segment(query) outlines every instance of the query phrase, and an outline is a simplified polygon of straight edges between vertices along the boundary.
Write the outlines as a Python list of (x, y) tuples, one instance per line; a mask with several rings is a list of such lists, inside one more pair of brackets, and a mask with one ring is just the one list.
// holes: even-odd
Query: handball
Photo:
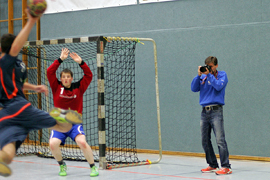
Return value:
[(36, 17), (41, 16), (45, 11), (47, 7), (47, 3), (46, 0), (28, 0), (27, 3), (27, 8), (31, 16)]

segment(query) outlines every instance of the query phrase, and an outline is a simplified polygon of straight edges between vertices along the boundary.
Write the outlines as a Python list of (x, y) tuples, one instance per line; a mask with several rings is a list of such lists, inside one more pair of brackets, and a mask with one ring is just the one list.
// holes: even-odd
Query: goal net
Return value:
[[(90, 68), (93, 74), (93, 79), (83, 97), (83, 127), (86, 135), (86, 139), (93, 151), (95, 161), (99, 161), (101, 153), (105, 153), (104, 157), (107, 162), (116, 163), (135, 163), (142, 162), (137, 158), (136, 139), (135, 104), (135, 50), (137, 42), (134, 40), (122, 40), (124, 39), (106, 41), (106, 37), (99, 37), (71, 38), (64, 39), (28, 42), (26, 46), (22, 49), (21, 55), (28, 69), (28, 82), (35, 84), (43, 84), (49, 87), (50, 92), (48, 96), (42, 94), (29, 91), (25, 92), (27, 99), (37, 108), (47, 111), (53, 106), (53, 97), (47, 77), (47, 69), (54, 61), (60, 57), (62, 48), (67, 48), (72, 52), (76, 52)], [(46, 129), (35, 131), (29, 133), (28, 137), (19, 149), (16, 155), (31, 154), (37, 154), (42, 157), (53, 157), (50, 151), (49, 146), (50, 130)], [(63, 158), (69, 160), (73, 160), (86, 161), (80, 148), (69, 138), (67, 138), (64, 146), (61, 147)], [(73, 82), (79, 81), (83, 76), (83, 70), (69, 56), (60, 66), (57, 71), (57, 78), (60, 79), (60, 73), (65, 67), (73, 71)], [(99, 92), (100, 88), (98, 84), (99, 81), (104, 82), (104, 93)], [(105, 118), (99, 116), (99, 109), (105, 109)], [(97, 58), (102, 56), (101, 67), (98, 67)], [(102, 133), (101, 128), (105, 129), (105, 137), (99, 137)], [(105, 145), (101, 145), (102, 138), (105, 139)], [(105, 152), (101, 152), (101, 148), (105, 148)]]

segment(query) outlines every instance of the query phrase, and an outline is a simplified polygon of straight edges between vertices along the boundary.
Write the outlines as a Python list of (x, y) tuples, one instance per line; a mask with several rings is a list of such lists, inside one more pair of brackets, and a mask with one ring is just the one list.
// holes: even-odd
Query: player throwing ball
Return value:
[[(0, 175), (5, 177), (11, 175), (11, 170), (8, 165), (12, 162), (17, 150), (24, 141), (30, 131), (45, 128), (49, 128), (63, 132), (67, 132), (72, 128), (72, 124), (66, 122), (66, 120), (72, 123), (76, 122), (81, 123), (81, 118), (79, 114), (74, 111), (69, 110), (65, 111), (57, 108), (54, 108), (51, 112), (55, 118), (53, 118), (47, 113), (32, 106), (30, 102), (27, 101), (22, 90), (30, 90), (42, 93), (48, 94), (48, 89), (43, 85), (34, 85), (26, 82), (27, 70), (25, 65), (21, 60), (17, 59), (18, 54), (25, 43), (34, 25), (39, 18), (40, 17), (32, 17), (26, 9), (28, 17), (28, 21), (24, 27), (17, 36), (10, 34), (5, 34), (1, 37), (0, 60)], [(56, 119), (61, 121), (62, 122), (56, 121)]]
[[(67, 48), (63, 48), (59, 59), (54, 61), (52, 65), (47, 69), (47, 75), (53, 94), (54, 106), (59, 108), (75, 110), (82, 114), (83, 106), (83, 95), (92, 80), (92, 73), (90, 69), (80, 56), (74, 52), (70, 53)], [(75, 124), (69, 132), (65, 133), (60, 132), (52, 129), (51, 136), (49, 142), (51, 151), (54, 157), (59, 164), (60, 168), (59, 176), (66, 176), (67, 166), (63, 160), (61, 152), (60, 145), (64, 145), (67, 137), (69, 137), (74, 141), (75, 141), (82, 151), (84, 155), (90, 166), (91, 170), (90, 176), (98, 176), (99, 174), (98, 169), (95, 165), (93, 155), (91, 148), (86, 141), (86, 139), (82, 124)], [(71, 70), (67, 69), (62, 70), (60, 74), (60, 82), (56, 76), (56, 72), (59, 67), (64, 60), (69, 56), (83, 69), (84, 75), (82, 79), (77, 82), (72, 83), (73, 79), (73, 74)]]

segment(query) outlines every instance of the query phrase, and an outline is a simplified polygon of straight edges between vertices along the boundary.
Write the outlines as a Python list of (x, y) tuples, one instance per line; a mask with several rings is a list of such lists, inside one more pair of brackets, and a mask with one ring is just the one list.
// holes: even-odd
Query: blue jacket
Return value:
[(226, 72), (222, 71), (218, 71), (217, 78), (212, 74), (204, 75), (203, 73), (201, 76), (197, 75), (193, 80), (191, 84), (191, 91), (196, 92), (200, 91), (200, 105), (204, 107), (204, 106), (213, 105), (211, 104), (225, 105), (224, 99), (225, 97), (225, 89), (228, 82), (227, 76)]

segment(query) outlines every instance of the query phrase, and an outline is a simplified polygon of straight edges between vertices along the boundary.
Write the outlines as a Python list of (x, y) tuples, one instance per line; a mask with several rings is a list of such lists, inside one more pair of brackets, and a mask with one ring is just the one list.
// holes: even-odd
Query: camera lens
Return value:
[(206, 66), (201, 66), (200, 69), (201, 72), (205, 72), (206, 70)]

